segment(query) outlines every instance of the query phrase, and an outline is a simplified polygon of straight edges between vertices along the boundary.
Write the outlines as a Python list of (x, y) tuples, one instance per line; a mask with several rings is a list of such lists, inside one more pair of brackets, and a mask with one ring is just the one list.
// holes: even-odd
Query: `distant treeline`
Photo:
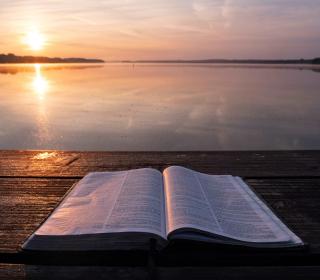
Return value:
[(54, 57), (54, 58), (39, 56), (17, 56), (14, 54), (8, 53), (10, 54), (0, 54), (0, 63), (103, 63), (104, 61), (100, 59), (75, 58), (66, 58)]
[[(309, 59), (288, 59), (284, 60), (280, 59), (269, 59), (271, 60), (263, 59), (211, 59), (189, 60), (133, 60), (111, 61), (108, 62), (112, 62), (135, 63), (197, 63), (236, 64), (320, 64), (320, 56), (319, 58)], [(66, 58), (54, 57), (54, 58), (39, 56), (18, 56), (14, 54), (11, 53), (7, 54), (0, 54), (0, 63), (102, 63), (106, 61), (99, 59), (77, 58)]]
[(320, 64), (320, 58), (316, 58), (312, 59), (285, 59), (287, 60), (273, 59), (269, 60), (265, 59), (214, 59), (192, 60), (124, 60), (120, 62), (129, 63), (214, 63), (219, 64), (217, 63), (226, 64)]

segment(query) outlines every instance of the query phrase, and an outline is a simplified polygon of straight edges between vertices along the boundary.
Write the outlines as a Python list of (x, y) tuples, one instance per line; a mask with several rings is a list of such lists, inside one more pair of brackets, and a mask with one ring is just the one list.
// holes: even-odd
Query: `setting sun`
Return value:
[(31, 50), (36, 51), (42, 50), (45, 44), (45, 39), (43, 35), (39, 32), (35, 30), (28, 32), (24, 38), (24, 42)]

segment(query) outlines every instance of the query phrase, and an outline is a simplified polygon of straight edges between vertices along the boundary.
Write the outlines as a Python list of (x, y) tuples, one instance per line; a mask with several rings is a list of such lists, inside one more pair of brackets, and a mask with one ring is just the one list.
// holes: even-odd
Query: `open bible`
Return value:
[(163, 174), (154, 169), (147, 168), (114, 172), (96, 172), (90, 173), (77, 183), (47, 219), (28, 239), (22, 247), (26, 250), (65, 251), (147, 249), (150, 239), (156, 239), (159, 248), (167, 246), (170, 241), (180, 239), (216, 243), (231, 244), (258, 247), (289, 247), (303, 245), (302, 241), (283, 223), (272, 212), (257, 196), (241, 178), (228, 175), (209, 175), (201, 173), (180, 166), (172, 166), (164, 170)]

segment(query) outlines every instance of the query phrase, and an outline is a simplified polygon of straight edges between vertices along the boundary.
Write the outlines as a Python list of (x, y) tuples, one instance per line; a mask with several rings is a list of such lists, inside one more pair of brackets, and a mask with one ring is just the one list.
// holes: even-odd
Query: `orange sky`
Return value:
[[(12, 52), (21, 55), (30, 55), (99, 57), (105, 59), (175, 59), (218, 58), (308, 58), (320, 56), (320, 6), (318, 0), (307, 0), (303, 1), (293, 0), (193, 0), (110, 0), (75, 1), (52, 0), (43, 1), (27, 0), (2, 0), (0, 11), (1, 22), (0, 26), (1, 46), (0, 53)], [(42, 50), (34, 51), (22, 40), (32, 29), (44, 35), (45, 44)]]

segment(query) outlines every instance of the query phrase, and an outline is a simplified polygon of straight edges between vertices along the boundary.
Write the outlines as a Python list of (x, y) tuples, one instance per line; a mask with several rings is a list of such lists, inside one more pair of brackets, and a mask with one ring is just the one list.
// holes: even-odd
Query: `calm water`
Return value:
[(320, 70), (280, 67), (272, 67), (205, 65), (149, 65), (113, 64), (104, 66), (92, 65), (54, 65), (0, 66), (0, 149), (55, 149), (78, 150), (217, 150), (288, 149), (320, 149)]

